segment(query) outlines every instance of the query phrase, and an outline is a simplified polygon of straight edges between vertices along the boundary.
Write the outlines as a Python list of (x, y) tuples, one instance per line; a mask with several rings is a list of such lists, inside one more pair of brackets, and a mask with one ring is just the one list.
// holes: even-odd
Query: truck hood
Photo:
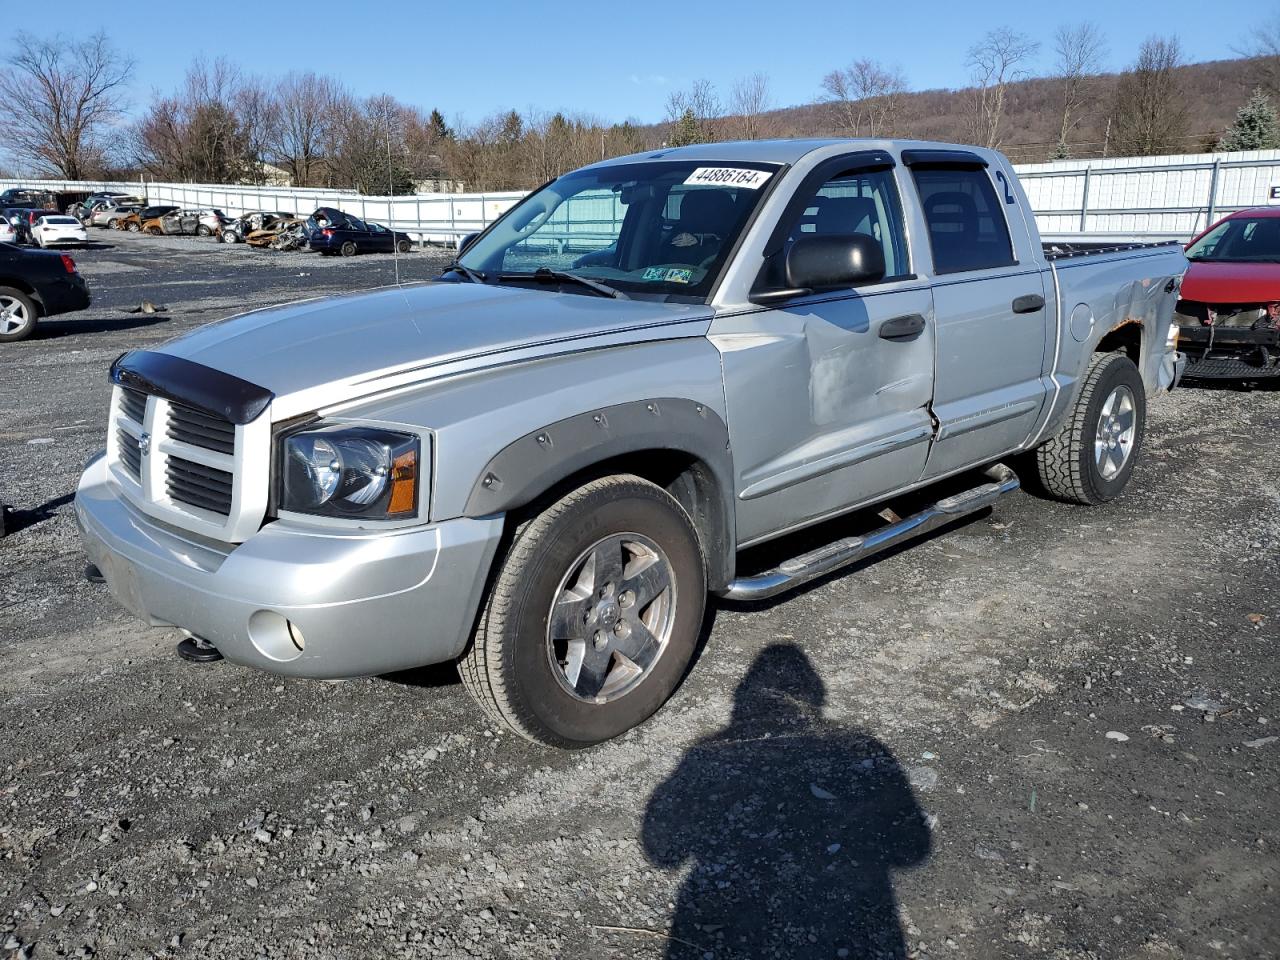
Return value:
[(1212, 304), (1247, 304), (1280, 301), (1280, 263), (1200, 262), (1192, 261), (1185, 275), (1180, 294), (1183, 299)]
[(280, 305), (215, 322), (163, 344), (160, 351), (239, 377), (275, 393), (272, 418), (281, 419), (389, 389), (495, 364), (591, 347), (704, 335), (712, 310), (705, 305), (605, 298), (538, 288), (450, 282), (430, 282)]

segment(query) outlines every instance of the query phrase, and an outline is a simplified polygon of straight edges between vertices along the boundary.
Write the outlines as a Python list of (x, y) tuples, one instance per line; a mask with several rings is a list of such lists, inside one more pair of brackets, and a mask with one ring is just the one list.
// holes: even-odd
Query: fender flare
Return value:
[(604, 461), (648, 451), (670, 451), (686, 455), (701, 467), (694, 471), (694, 484), (707, 479), (714, 492), (697, 500), (696, 516), (691, 517), (703, 540), (711, 588), (732, 580), (736, 539), (732, 463), (727, 426), (718, 414), (705, 404), (682, 398), (657, 398), (597, 408), (558, 421), (513, 440), (488, 461), (469, 493), (463, 515), (478, 518), (510, 511), (528, 504), (563, 481)]

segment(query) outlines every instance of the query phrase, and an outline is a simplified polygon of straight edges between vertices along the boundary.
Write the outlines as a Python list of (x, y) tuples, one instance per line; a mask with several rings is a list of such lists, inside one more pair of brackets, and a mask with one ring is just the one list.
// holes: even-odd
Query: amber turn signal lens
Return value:
[(388, 516), (399, 516), (413, 514), (416, 504), (417, 468), (417, 451), (407, 451), (394, 459), (391, 474), (392, 488), (388, 508)]

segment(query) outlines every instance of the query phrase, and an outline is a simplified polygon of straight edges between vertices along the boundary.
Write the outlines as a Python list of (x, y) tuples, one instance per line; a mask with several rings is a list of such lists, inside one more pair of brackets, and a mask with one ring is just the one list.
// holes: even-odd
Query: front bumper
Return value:
[[(338, 531), (275, 520), (241, 545), (219, 544), (148, 519), (120, 497), (101, 456), (87, 466), (76, 493), (75, 510), (87, 555), (102, 573), (114, 597), (130, 612), (154, 625), (173, 625), (211, 641), (228, 660), (284, 675), (329, 679), (373, 675), (454, 659), (466, 646), (502, 528), (502, 518), (458, 519), (432, 525), (381, 531)], [(290, 622), (305, 640), (300, 651), (291, 636)]]

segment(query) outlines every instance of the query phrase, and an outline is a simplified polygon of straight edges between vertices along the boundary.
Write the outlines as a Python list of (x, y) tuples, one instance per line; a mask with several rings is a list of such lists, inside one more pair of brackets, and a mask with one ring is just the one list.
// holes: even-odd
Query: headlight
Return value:
[(416, 435), (362, 427), (335, 427), (289, 435), (282, 441), (279, 510), (349, 518), (394, 519), (410, 517), (416, 514), (419, 496), (420, 444)]

